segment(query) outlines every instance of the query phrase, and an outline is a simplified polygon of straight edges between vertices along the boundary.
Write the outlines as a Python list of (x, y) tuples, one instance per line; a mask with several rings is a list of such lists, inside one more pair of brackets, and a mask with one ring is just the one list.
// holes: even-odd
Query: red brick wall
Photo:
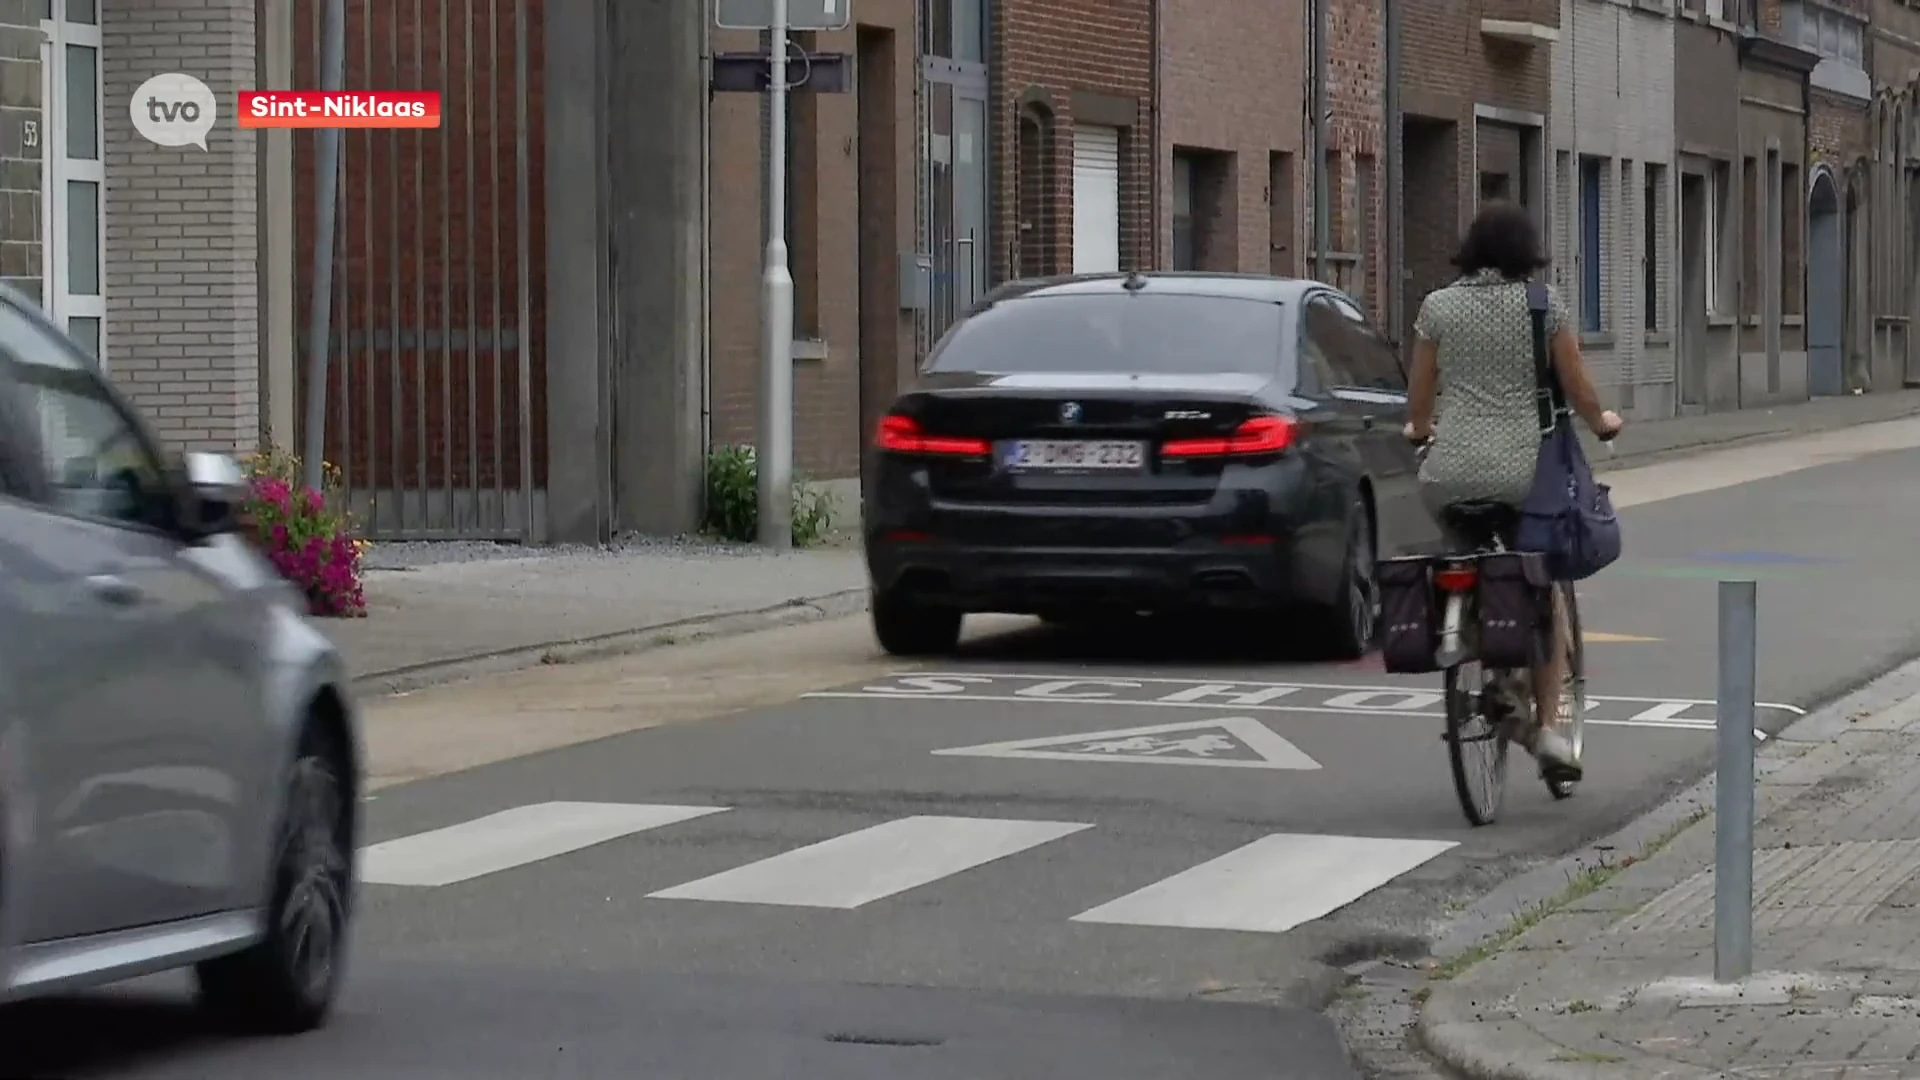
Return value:
[[(1294, 193), (1307, 190), (1300, 182), (1305, 64), (1305, 1), (1297, 0), (1166, 0), (1162, 42), (1162, 116), (1161, 265), (1170, 262), (1172, 203), (1171, 161), (1174, 146), (1214, 150), (1233, 155), (1234, 269), (1265, 274), (1270, 269), (1271, 221), (1268, 196), (1270, 155), (1276, 151), (1293, 155)], [(1303, 213), (1297, 197), (1283, 231), (1292, 253), (1299, 255)]]
[[(332, 332), (347, 354), (336, 351), (329, 373), (327, 452), (356, 488), (441, 488), (450, 473), (454, 487), (520, 486), (519, 352), (491, 345), (496, 322), (508, 342), (518, 323), (519, 292), (514, 59), (516, 4), (524, 7), (528, 64), (527, 113), (531, 323), (524, 331), (532, 370), (533, 483), (544, 483), (546, 457), (543, 79), (542, 0), (418, 0), (418, 7), (373, 0), (347, 0), (345, 86), (355, 88), (441, 91), (444, 122), (438, 131), (352, 131), (343, 133), (342, 208), (338, 220)], [(304, 328), (313, 244), (313, 137), (302, 132), (295, 140), (296, 286)], [(318, 0), (295, 0), (295, 86), (317, 86)], [(478, 328), (477, 348), (465, 348), (469, 327)], [(473, 212), (468, 214), (468, 182), (474, 186)], [(440, 44), (443, 16), (447, 24), (445, 55)]]
[(1047, 220), (1049, 236), (1025, 238), (1048, 249), (1050, 266), (1067, 265), (1072, 251), (1072, 169), (1073, 91), (1077, 89), (1133, 98), (1138, 102), (1133, 128), (1123, 132), (1121, 170), (1121, 262), (1126, 268), (1155, 265), (1152, 0), (1003, 0), (993, 6), (990, 135), (994, 149), (992, 280), (1006, 279), (1015, 235), (1017, 119), (1023, 97), (1037, 88), (1052, 114), (1052, 201), (1056, 210)]
[[(816, 355), (794, 363), (794, 461), (797, 471), (818, 478), (856, 476), (864, 440), (862, 380), (884, 397), (913, 364), (911, 320), (899, 312), (896, 253), (914, 250), (915, 116), (915, 48), (912, 0), (866, 0), (854, 10), (857, 24), (839, 32), (797, 36), (808, 49), (858, 56), (862, 41), (890, 40), (891, 92), (876, 87), (869, 109), (891, 109), (891, 120), (863, 133), (859, 85), (842, 94), (796, 95), (790, 198), (796, 219), (789, 254), (796, 293), (795, 337), (814, 342)], [(710, 351), (711, 438), (716, 445), (754, 442), (759, 385), (760, 285), (764, 239), (762, 99), (754, 94), (715, 94), (710, 115)], [(893, 183), (876, 185), (870, 205), (862, 205), (861, 161), (886, 161), (891, 154)], [(760, 35), (747, 31), (715, 31), (711, 45), (715, 52), (757, 51)], [(877, 230), (882, 265), (868, 268), (872, 295), (861, 297), (863, 232)], [(878, 80), (883, 57), (867, 57)]]
[[(1375, 311), (1385, 310), (1378, 290), (1387, 277), (1385, 265), (1385, 201), (1384, 28), (1381, 5), (1370, 0), (1331, 0), (1329, 7), (1329, 146), (1337, 159), (1329, 165), (1330, 204), (1332, 208), (1332, 249), (1361, 255), (1359, 279), (1344, 283)], [(1300, 190), (1312, 190), (1308, 180)]]
[[(1480, 33), (1478, 3), (1403, 4), (1401, 92), (1403, 111), (1427, 119), (1426, 126), (1409, 125), (1415, 136), (1404, 141), (1405, 176), (1403, 202), (1408, 279), (1403, 286), (1403, 340), (1410, 338), (1410, 326), (1424, 293), (1445, 282), (1452, 272), (1447, 263), (1472, 202), (1478, 171), (1473, 156), (1476, 103), (1545, 115), (1551, 112), (1551, 52), (1543, 42), (1532, 47), (1486, 40)], [(1536, 3), (1532, 17), (1558, 25), (1557, 7)]]

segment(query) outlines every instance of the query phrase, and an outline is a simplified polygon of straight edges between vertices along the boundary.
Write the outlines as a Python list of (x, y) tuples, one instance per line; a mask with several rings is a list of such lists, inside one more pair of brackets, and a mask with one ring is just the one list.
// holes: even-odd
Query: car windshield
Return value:
[(1178, 293), (1039, 295), (1004, 301), (961, 322), (928, 361), (927, 371), (1021, 374), (1041, 372), (1155, 374), (1274, 374), (1280, 362), (1282, 322), (1280, 305), (1269, 301)]

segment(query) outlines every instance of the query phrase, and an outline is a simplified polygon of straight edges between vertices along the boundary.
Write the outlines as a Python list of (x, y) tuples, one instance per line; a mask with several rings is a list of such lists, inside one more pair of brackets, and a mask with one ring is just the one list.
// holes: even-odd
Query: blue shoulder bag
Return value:
[(1536, 379), (1536, 401), (1542, 438), (1532, 488), (1522, 506), (1516, 544), (1520, 550), (1541, 553), (1554, 580), (1577, 581), (1590, 577), (1618, 559), (1622, 550), (1621, 527), (1606, 485), (1596, 480), (1567, 411), (1564, 393), (1549, 359), (1546, 326), (1550, 298), (1544, 284), (1527, 283)]

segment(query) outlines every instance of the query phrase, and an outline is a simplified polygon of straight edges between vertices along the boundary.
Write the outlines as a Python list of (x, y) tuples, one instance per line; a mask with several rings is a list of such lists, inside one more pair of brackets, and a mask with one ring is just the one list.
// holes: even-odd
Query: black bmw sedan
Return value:
[(1392, 347), (1349, 297), (1318, 282), (1234, 274), (1134, 273), (1019, 281), (993, 290), (935, 347), (917, 378), (877, 425), (864, 475), (863, 526), (876, 637), (894, 655), (929, 655), (954, 648), (965, 613), (1014, 613), (1068, 621), (1116, 613), (1206, 611), (1282, 612), (1340, 656), (1359, 657), (1373, 644), (1378, 606), (1373, 572), (1377, 555), (1438, 549), (1439, 534), (1418, 500), (1415, 452), (1401, 435), (1407, 404), (1404, 372)]

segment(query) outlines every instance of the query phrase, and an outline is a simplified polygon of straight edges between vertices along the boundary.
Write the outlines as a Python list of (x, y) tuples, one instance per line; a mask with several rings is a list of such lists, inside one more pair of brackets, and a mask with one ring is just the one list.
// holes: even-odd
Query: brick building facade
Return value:
[(1505, 198), (1531, 208), (1545, 233), (1550, 223), (1545, 162), (1546, 129), (1551, 108), (1552, 49), (1561, 39), (1559, 6), (1551, 0), (1487, 0), (1483, 3), (1405, 5), (1402, 28), (1401, 122), (1399, 136), (1403, 166), (1402, 215), (1405, 225), (1401, 339), (1408, 342), (1421, 297), (1451, 278), (1450, 258), (1463, 228), (1482, 198)]
[(1675, 154), (1675, 17), (1657, 6), (1560, 0), (1561, 47), (1555, 49), (1552, 99), (1554, 279), (1575, 314), (1589, 368), (1609, 405), (1631, 416), (1666, 417), (1674, 410), (1675, 353), (1672, 320), (1673, 163)]

